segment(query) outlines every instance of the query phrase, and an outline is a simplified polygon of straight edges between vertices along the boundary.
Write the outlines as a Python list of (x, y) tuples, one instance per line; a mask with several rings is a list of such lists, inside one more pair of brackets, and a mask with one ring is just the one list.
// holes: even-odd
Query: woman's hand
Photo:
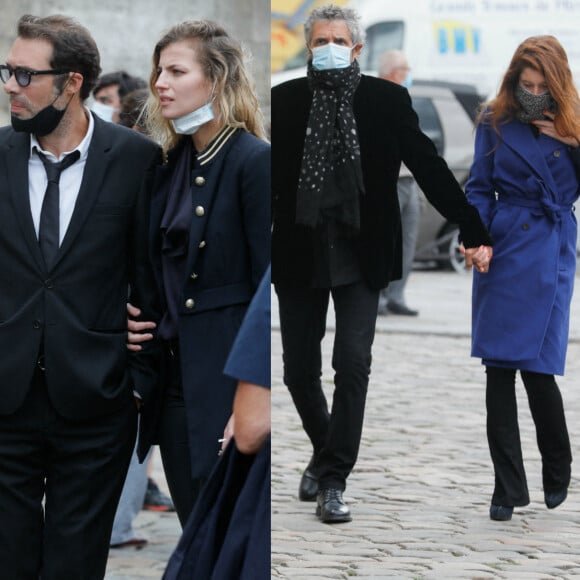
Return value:
[(144, 331), (154, 329), (157, 325), (151, 321), (141, 321), (133, 320), (141, 314), (141, 310), (129, 303), (127, 303), (127, 309), (128, 315), (127, 319), (128, 335), (128, 339), (127, 348), (134, 352), (138, 352), (142, 350), (141, 343), (148, 341), (153, 339), (153, 334)]
[(465, 257), (465, 265), (466, 269), (470, 269), (473, 265), (479, 273), (487, 273), (489, 270), (489, 265), (493, 254), (493, 250), (491, 246), (482, 245), (477, 248), (465, 248), (461, 244), (461, 250)]
[(217, 441), (222, 445), (217, 455), (221, 455), (231, 439), (234, 435), (234, 424), (235, 426), (234, 414), (232, 414), (229, 419), (224, 429), (223, 438)]
[(545, 110), (543, 114), (549, 118), (548, 120), (535, 120), (531, 122), (538, 128), (541, 133), (553, 138), (571, 147), (576, 147), (580, 146), (580, 142), (578, 138), (568, 136), (564, 136), (557, 132), (554, 123), (555, 114)]

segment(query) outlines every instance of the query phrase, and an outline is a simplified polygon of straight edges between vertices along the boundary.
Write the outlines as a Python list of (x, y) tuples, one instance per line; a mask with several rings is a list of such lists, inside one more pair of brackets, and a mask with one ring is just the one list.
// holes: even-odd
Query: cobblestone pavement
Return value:
[[(181, 529), (175, 512), (163, 513), (148, 511), (140, 511), (134, 523), (134, 529), (137, 536), (148, 538), (148, 543), (140, 549), (132, 548), (112, 549), (110, 550), (105, 580), (160, 580), (163, 574), (168, 560), (180, 537)], [(155, 450), (152, 476), (161, 489), (168, 494), (167, 486), (158, 450)]]
[[(574, 463), (571, 488), (567, 501), (556, 510), (547, 510), (543, 502), (540, 461), (535, 441), (535, 434), (523, 388), (518, 382), (521, 433), (531, 498), (531, 505), (515, 510), (512, 522), (491, 522), (488, 512), (493, 479), (485, 433), (484, 371), (479, 361), (469, 357), (470, 274), (460, 275), (450, 272), (413, 272), (408, 284), (408, 305), (421, 311), (416, 319), (390, 315), (378, 319), (364, 430), (358, 463), (349, 479), (345, 497), (353, 512), (352, 523), (331, 525), (321, 524), (314, 515), (314, 504), (297, 501), (297, 485), (311, 452), (286, 388), (282, 385), (281, 350), (274, 299), (272, 342), (273, 407), (272, 578), (299, 580), (365, 578), (437, 579), (580, 579), (580, 496), (579, 473)], [(580, 457), (580, 299), (574, 298), (567, 375), (559, 378), (575, 457)], [(332, 391), (332, 372), (329, 361), (333, 335), (331, 318), (324, 345), (325, 359), (324, 380), (329, 396)]]

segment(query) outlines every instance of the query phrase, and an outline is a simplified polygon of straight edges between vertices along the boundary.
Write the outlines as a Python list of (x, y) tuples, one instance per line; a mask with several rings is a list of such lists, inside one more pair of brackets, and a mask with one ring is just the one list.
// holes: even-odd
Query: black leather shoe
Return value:
[(416, 310), (411, 309), (404, 304), (389, 302), (387, 305), (387, 311), (392, 314), (398, 315), (411, 316), (416, 316), (420, 313)]
[(334, 488), (320, 490), (317, 497), (317, 503), (316, 514), (323, 523), (333, 523), (350, 522), (352, 519), (350, 510), (343, 500), (342, 495), (342, 491)]
[(508, 521), (512, 519), (513, 510), (513, 506), (503, 506), (499, 505), (491, 504), (490, 509), (490, 519), (497, 521)]
[(316, 500), (319, 489), (319, 481), (318, 476), (310, 469), (310, 463), (303, 474), (300, 482), (298, 495), (300, 501), (308, 501), (312, 502)]
[(545, 503), (548, 509), (553, 509), (560, 505), (560, 504), (564, 502), (567, 497), (567, 488), (564, 488), (557, 491), (549, 492), (545, 492), (544, 496), (545, 498)]

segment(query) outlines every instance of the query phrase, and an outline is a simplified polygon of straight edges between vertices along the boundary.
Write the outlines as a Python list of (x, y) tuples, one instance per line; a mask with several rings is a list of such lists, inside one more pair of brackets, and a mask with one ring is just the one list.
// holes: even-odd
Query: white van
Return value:
[[(357, 10), (366, 31), (365, 46), (359, 60), (363, 71), (370, 73), (376, 72), (380, 54), (389, 49), (399, 49), (405, 52), (411, 67), (413, 78), (457, 82), (475, 85), (483, 96), (495, 95), (500, 81), (518, 44), (531, 35), (551, 34), (557, 37), (567, 52), (575, 78), (580, 84), (580, 0), (352, 0), (347, 5)], [(287, 62), (285, 70), (272, 76), (272, 85), (304, 74), (306, 57), (305, 50)]]

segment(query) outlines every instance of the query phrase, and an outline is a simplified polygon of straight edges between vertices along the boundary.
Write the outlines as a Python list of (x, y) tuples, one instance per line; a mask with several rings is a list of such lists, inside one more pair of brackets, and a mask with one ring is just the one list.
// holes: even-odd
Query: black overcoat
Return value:
[[(401, 276), (401, 225), (397, 194), (397, 181), (402, 160), (410, 170), (429, 200), (445, 218), (459, 225), (464, 244), (468, 247), (490, 244), (491, 240), (475, 209), (469, 205), (461, 188), (427, 136), (422, 133), (407, 90), (391, 82), (363, 75), (356, 91), (353, 104), (360, 146), (365, 193), (360, 198), (361, 220), (360, 236), (356, 241), (356, 249), (362, 274), (369, 287), (378, 290)], [(291, 286), (308, 286), (312, 277), (314, 236), (312, 230), (295, 224), (297, 186), (312, 96), (307, 79), (302, 77), (272, 88), (272, 192), (273, 198), (272, 277), (273, 283)]]

